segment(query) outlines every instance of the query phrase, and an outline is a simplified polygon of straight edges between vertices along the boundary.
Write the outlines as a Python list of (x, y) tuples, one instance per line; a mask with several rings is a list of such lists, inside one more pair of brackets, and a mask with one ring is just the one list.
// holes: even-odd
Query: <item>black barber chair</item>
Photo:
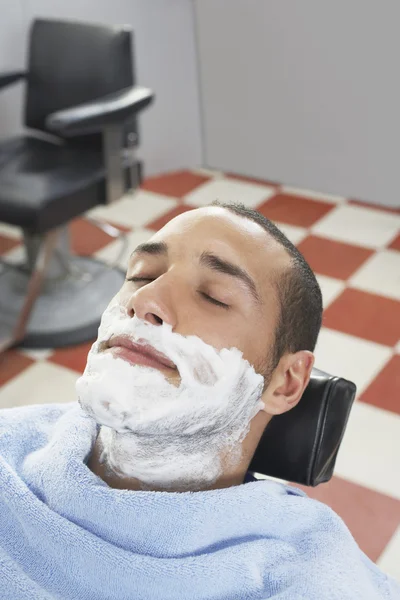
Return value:
[[(101, 315), (110, 298), (122, 286), (123, 272), (87, 257), (71, 257), (68, 246), (68, 222), (97, 205), (117, 201), (126, 190), (137, 186), (140, 179), (140, 164), (135, 159), (134, 152), (137, 141), (137, 114), (152, 102), (153, 95), (150, 90), (135, 86), (133, 68), (131, 30), (126, 27), (112, 27), (60, 21), (36, 20), (31, 28), (28, 71), (0, 75), (0, 89), (22, 78), (26, 79), (25, 124), (29, 131), (21, 137), (0, 142), (0, 222), (20, 227), (23, 231), (25, 262), (16, 268), (2, 263), (0, 267), (0, 351), (19, 342), (28, 347), (53, 347), (80, 343), (95, 337)], [(116, 237), (121, 233), (113, 227), (97, 224)]]
[(331, 479), (340, 445), (343, 437), (356, 392), (356, 386), (351, 382), (341, 378), (332, 376), (317, 369), (313, 369), (310, 381), (298, 405), (283, 415), (273, 417), (266, 429), (254, 455), (249, 471), (271, 477), (309, 486), (316, 486)]

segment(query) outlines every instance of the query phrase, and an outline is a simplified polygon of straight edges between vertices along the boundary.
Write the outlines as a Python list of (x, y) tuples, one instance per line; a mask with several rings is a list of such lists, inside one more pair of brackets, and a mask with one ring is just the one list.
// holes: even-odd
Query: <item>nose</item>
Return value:
[(130, 296), (127, 307), (128, 313), (130, 317), (135, 316), (154, 325), (161, 325), (165, 322), (169, 324), (174, 328), (176, 324), (176, 314), (173, 305), (173, 301), (166, 285), (158, 280), (156, 280), (148, 284), (137, 290)]

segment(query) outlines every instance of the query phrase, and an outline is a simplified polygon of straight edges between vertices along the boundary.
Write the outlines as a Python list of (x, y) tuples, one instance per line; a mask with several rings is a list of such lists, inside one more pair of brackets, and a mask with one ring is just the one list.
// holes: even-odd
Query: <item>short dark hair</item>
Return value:
[(276, 329), (274, 347), (270, 367), (274, 369), (283, 355), (288, 352), (293, 353), (302, 350), (314, 351), (321, 326), (323, 307), (321, 290), (314, 273), (302, 254), (274, 223), (257, 211), (238, 203), (232, 204), (215, 201), (210, 205), (221, 207), (257, 223), (281, 245), (285, 248), (291, 259), (291, 267), (279, 275), (276, 282), (280, 306), (280, 312)]

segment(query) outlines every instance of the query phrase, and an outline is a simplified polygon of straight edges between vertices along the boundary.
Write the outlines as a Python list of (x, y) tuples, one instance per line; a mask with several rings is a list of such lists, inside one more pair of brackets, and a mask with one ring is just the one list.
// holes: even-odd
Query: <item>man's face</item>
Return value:
[[(98, 456), (107, 456), (107, 464), (117, 476), (130, 479), (129, 489), (166, 489), (179, 491), (227, 487), (241, 483), (263, 433), (271, 418), (293, 408), (299, 400), (308, 381), (314, 357), (308, 350), (284, 355), (271, 373), (271, 361), (279, 312), (277, 281), (290, 265), (290, 259), (285, 250), (258, 224), (220, 207), (207, 207), (186, 212), (171, 221), (148, 241), (135, 249), (129, 262), (126, 281), (103, 316), (98, 342), (89, 354), (88, 368), (77, 384), (81, 407), (100, 423), (107, 426), (108, 436), (99, 442)], [(104, 475), (99, 458), (94, 458), (95, 472)], [(250, 368), (235, 349), (239, 350), (254, 369)], [(163, 374), (149, 371), (142, 366), (158, 370)], [(116, 480), (112, 474), (110, 481), (113, 486)]]
[[(118, 295), (119, 302), (127, 308), (129, 313), (154, 324), (169, 323), (174, 332), (184, 335), (195, 335), (217, 349), (237, 347), (261, 375), (268, 371), (270, 356), (272, 351), (279, 310), (275, 281), (280, 271), (289, 265), (289, 259), (283, 248), (257, 224), (219, 207), (208, 207), (187, 212), (175, 218), (151, 238), (148, 243), (134, 251), (130, 259), (127, 271), (127, 278)], [(171, 379), (171, 370), (167, 368), (167, 376)]]

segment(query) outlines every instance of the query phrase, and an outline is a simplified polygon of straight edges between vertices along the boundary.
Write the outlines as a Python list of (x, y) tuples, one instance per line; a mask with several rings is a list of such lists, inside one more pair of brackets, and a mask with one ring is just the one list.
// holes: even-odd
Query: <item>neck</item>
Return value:
[(167, 486), (162, 486), (150, 485), (135, 477), (125, 477), (118, 474), (108, 467), (103, 444), (99, 433), (87, 463), (88, 468), (96, 475), (102, 479), (108, 486), (114, 489), (137, 491), (155, 491), (172, 492), (203, 491), (226, 488), (243, 484), (248, 465), (243, 466), (239, 465), (235, 472), (226, 473), (222, 473), (218, 479), (211, 484), (207, 485), (205, 484), (197, 485), (193, 482), (193, 489), (179, 485)]

